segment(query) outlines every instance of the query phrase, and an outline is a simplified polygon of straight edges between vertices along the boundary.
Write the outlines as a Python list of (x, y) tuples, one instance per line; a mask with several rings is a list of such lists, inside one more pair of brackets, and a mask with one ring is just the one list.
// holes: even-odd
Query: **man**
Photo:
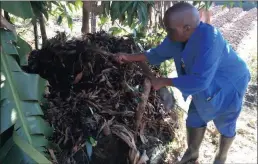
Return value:
[(164, 25), (167, 32), (167, 36), (162, 43), (155, 48), (149, 50), (144, 53), (132, 55), (121, 53), (117, 54), (117, 61), (121, 63), (137, 61), (147, 61), (153, 64), (159, 64), (167, 59), (174, 58), (178, 76), (177, 78), (152, 78), (152, 85), (155, 90), (165, 86), (172, 86), (178, 88), (183, 94), (185, 99), (192, 94), (192, 101), (190, 105), (186, 122), (188, 147), (184, 155), (179, 163), (184, 163), (197, 161), (199, 154), (199, 148), (204, 136), (205, 130), (208, 122), (212, 120), (221, 135), (220, 137), (219, 148), (215, 156), (214, 163), (225, 163), (228, 151), (236, 134), (236, 121), (240, 113), (243, 99), (250, 77), (249, 71), (244, 61), (238, 57), (236, 53), (222, 36), (218, 29), (208, 24), (201, 22), (197, 9), (188, 3), (177, 3), (166, 11), (164, 18)]

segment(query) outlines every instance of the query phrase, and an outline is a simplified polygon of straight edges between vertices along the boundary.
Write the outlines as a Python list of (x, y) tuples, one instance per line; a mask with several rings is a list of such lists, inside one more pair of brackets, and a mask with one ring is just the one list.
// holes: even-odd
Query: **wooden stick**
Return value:
[(144, 81), (144, 90), (141, 96), (141, 101), (138, 105), (136, 109), (136, 124), (135, 129), (136, 135), (137, 135), (142, 119), (143, 115), (145, 111), (145, 106), (146, 106), (149, 95), (151, 88), (151, 84), (150, 80), (146, 78)]

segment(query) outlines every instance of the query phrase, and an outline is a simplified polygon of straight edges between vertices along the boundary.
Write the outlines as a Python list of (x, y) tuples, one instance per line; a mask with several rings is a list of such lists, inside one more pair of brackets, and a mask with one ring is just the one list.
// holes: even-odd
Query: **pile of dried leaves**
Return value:
[[(99, 32), (92, 34), (88, 34), (79, 39), (75, 39), (67, 40), (65, 33), (58, 33), (56, 37), (52, 38), (41, 50), (31, 52), (29, 59), (29, 64), (27, 71), (31, 73), (37, 73), (49, 81), (49, 92), (46, 96), (47, 100), (47, 108), (44, 110), (46, 118), (55, 130), (52, 140), (61, 147), (61, 152), (51, 152), (53, 158), (56, 153), (56, 160), (60, 163), (95, 163), (116, 164), (123, 163), (142, 164), (152, 160), (152, 152), (157, 145), (173, 140), (173, 129), (177, 127), (177, 115), (173, 112), (169, 114), (164, 113), (164, 109), (156, 92), (150, 89), (150, 81), (144, 77), (136, 63), (127, 64), (121, 65), (115, 62), (112, 57), (102, 52), (103, 51), (111, 53), (124, 52), (131, 53), (139, 51), (132, 38), (117, 38), (109, 35), (104, 32)], [(142, 118), (140, 115), (141, 111), (143, 114)]]

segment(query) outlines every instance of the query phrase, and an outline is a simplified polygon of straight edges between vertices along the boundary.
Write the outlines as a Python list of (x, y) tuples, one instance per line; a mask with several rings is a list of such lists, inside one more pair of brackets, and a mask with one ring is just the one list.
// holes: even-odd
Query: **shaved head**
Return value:
[(187, 41), (192, 33), (195, 29), (200, 23), (200, 18), (198, 10), (192, 5), (188, 3), (184, 2), (179, 2), (171, 7), (165, 12), (163, 21), (164, 25), (169, 37), (173, 40), (183, 42)]

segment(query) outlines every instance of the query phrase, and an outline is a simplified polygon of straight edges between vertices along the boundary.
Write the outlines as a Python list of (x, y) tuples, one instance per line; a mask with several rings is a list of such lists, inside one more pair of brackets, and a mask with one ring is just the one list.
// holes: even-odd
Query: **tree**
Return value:
[[(101, 1), (101, 5), (97, 6), (97, 1), (83, 1), (82, 14), (83, 15), (82, 24), (81, 32), (83, 33), (96, 32), (96, 28), (97, 22), (96, 17), (101, 14), (102, 14), (104, 10), (104, 5), (108, 2)], [(89, 21), (91, 17), (91, 22), (89, 22)], [(91, 28), (91, 32), (90, 30)]]
[(82, 25), (81, 32), (84, 33), (89, 33), (89, 21), (90, 11), (89, 6), (90, 8), (90, 2), (88, 1), (83, 1), (82, 14), (83, 15), (82, 20)]
[(49, 8), (49, 3), (51, 2), (41, 1), (30, 1), (31, 5), (33, 10), (34, 16), (32, 19), (32, 21), (34, 32), (35, 48), (38, 49), (38, 29), (37, 25), (39, 22), (40, 29), (42, 40), (42, 44), (45, 44), (47, 40), (47, 36), (45, 27), (45, 23), (44, 16), (47, 20), (48, 18), (48, 12), (50, 11)]

